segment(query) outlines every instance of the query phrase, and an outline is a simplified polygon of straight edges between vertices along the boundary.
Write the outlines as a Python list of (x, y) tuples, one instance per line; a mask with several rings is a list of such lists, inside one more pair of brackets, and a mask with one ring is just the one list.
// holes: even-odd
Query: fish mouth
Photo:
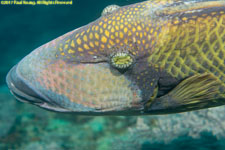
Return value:
[(11, 92), (18, 100), (22, 102), (33, 103), (41, 103), (45, 100), (39, 96), (33, 89), (26, 84), (24, 80), (22, 80), (20, 76), (18, 74), (16, 70), (17, 70), (17, 66), (14, 66), (9, 72), (7, 75), (6, 80), (6, 82)]
[(36, 90), (27, 83), (26, 82), (19, 74), (17, 70), (17, 65), (11, 69), (7, 75), (6, 80), (6, 82), (9, 88), (11, 93), (16, 97), (16, 99), (20, 101), (20, 102), (29, 103), (33, 104), (46, 109), (48, 110), (64, 112), (68, 112), (68, 110), (61, 108), (55, 104), (51, 102), (45, 97), (40, 95), (37, 90)]

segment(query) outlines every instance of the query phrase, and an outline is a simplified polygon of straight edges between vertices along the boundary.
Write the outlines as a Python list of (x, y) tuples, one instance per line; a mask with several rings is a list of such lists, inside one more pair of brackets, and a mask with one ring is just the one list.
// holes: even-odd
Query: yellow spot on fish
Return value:
[(62, 52), (61, 55), (64, 56), (65, 54), (66, 53)]
[(135, 43), (136, 42), (136, 38), (134, 36), (133, 38), (133, 42)]
[(131, 28), (132, 27), (131, 24), (128, 24), (128, 28)]
[(143, 33), (141, 31), (140, 36), (141, 39), (143, 37)]
[(109, 45), (106, 46), (110, 49), (112, 47)]
[(115, 30), (112, 26), (111, 32), (115, 32)]
[(68, 53), (71, 54), (75, 53), (75, 51), (71, 49), (70, 50), (69, 48)]
[(64, 50), (60, 47), (59, 50), (62, 51)]
[(148, 33), (144, 32), (144, 36), (147, 36), (147, 34)]
[(79, 38), (76, 40), (78, 45), (81, 45), (82, 42), (80, 38)]
[(101, 26), (103, 24), (102, 20), (99, 24)]
[(76, 34), (75, 38), (76, 38), (80, 35), (78, 34), (80, 33)]
[(93, 33), (90, 33), (89, 38), (92, 39), (93, 39)]
[(124, 29), (124, 33), (127, 33), (128, 30), (126, 26)]
[(120, 32), (120, 38), (122, 39), (124, 36), (122, 32)]
[(128, 44), (128, 39), (126, 39), (128, 38), (124, 39), (124, 43), (127, 44)]
[(103, 26), (103, 28), (106, 28), (107, 26), (106, 22)]
[(138, 25), (137, 30), (141, 31), (142, 29), (140, 25), (139, 27)]
[(132, 34), (132, 32), (130, 31), (128, 31), (128, 36), (131, 36)]
[(88, 40), (86, 35), (84, 35), (83, 38), (83, 39), (86, 43)]
[(84, 44), (84, 48), (88, 50), (91, 48), (86, 44)]
[(189, 18), (186, 17), (183, 17), (182, 20), (185, 21)]
[(72, 39), (71, 43), (71, 47), (75, 47), (74, 41)]
[(98, 41), (99, 40), (99, 36), (98, 33), (95, 33), (95, 37)]
[(149, 44), (148, 43), (145, 45), (145, 49), (148, 49), (149, 48)]
[(142, 40), (143, 45), (147, 42), (144, 40)]
[(120, 17), (115, 18), (118, 20), (120, 20)]
[(92, 30), (95, 30), (95, 25), (93, 25), (92, 28)]
[(98, 46), (99, 46), (99, 42), (97, 41), (95, 41), (95, 45)]
[(152, 34), (154, 30), (153, 27), (150, 31), (151, 35)]
[(115, 39), (115, 36), (113, 35), (111, 35), (111, 39)]
[(108, 38), (109, 36), (109, 31), (107, 30), (105, 30), (105, 34)]
[(111, 40), (109, 40), (109, 43), (112, 45), (116, 44)]
[(117, 31), (115, 34), (116, 37), (119, 37), (117, 36), (119, 35)]
[(80, 52), (84, 51), (83, 50), (83, 49), (79, 47), (78, 50)]
[(107, 29), (110, 30), (112, 26), (110, 24)]
[(98, 31), (99, 27), (100, 26), (96, 26), (95, 29), (95, 31)]
[(104, 44), (105, 43), (107, 42), (107, 38), (104, 36), (102, 36), (101, 40)]
[(176, 20), (172, 23), (177, 24), (179, 23), (179, 20)]
[(115, 29), (118, 30), (119, 30), (119, 28), (116, 24)]
[(94, 46), (93, 42), (89, 42), (89, 44), (93, 49), (94, 47)]
[(89, 33), (90, 29), (91, 28), (88, 28), (87, 33)]
[(136, 30), (137, 29), (133, 27), (132, 30), (132, 32), (135, 32)]
[(105, 45), (103, 44), (101, 44), (101, 48), (104, 49), (105, 47)]
[(84, 30), (81, 34), (81, 36), (83, 36), (85, 32)]
[(90, 51), (88, 53), (92, 55), (95, 53)]
[(124, 25), (122, 23), (120, 26), (120, 29), (123, 29)]
[(67, 43), (64, 47), (64, 49), (67, 49), (68, 47)]
[(70, 39), (69, 39), (65, 42), (68, 43), (70, 42)]
[(100, 28), (100, 33), (103, 33), (103, 30), (104, 29)]

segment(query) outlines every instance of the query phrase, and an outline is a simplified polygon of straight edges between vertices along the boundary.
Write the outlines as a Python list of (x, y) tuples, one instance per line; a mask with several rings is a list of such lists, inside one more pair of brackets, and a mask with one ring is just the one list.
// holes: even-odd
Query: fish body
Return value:
[(109, 114), (118, 115), (136, 115), (176, 113), (223, 105), (225, 101), (225, 65), (224, 61), (225, 53), (225, 1), (167, 0), (152, 0), (121, 7), (113, 7), (109, 12), (105, 13), (97, 20), (64, 35), (36, 49), (27, 56), (14, 67), (10, 71), (7, 76), (7, 83), (12, 92), (19, 100), (37, 105), (50, 110), (62, 112), (76, 112), (77, 114), (100, 115), (105, 115)]

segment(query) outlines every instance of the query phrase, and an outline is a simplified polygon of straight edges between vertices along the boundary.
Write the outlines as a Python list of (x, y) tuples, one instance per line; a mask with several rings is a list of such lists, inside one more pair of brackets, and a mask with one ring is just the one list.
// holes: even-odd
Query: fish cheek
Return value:
[(60, 61), (51, 66), (48, 67), (48, 69), (42, 71), (40, 75), (39, 81), (43, 88), (43, 92), (49, 97), (53, 100), (59, 105), (72, 111), (96, 111), (100, 112), (113, 111), (121, 111), (139, 107), (138, 104), (140, 104), (141, 98), (139, 89), (134, 90), (130, 87), (133, 87), (132, 82), (117, 70), (110, 68), (110, 65), (107, 63), (94, 63), (70, 65), (62, 61)]
[(127, 77), (135, 83), (141, 91), (142, 99), (142, 104), (143, 102), (145, 104), (151, 102), (154, 96), (155, 97), (157, 96), (158, 88), (158, 84), (159, 76), (160, 76), (158, 68), (152, 66), (148, 64), (144, 61), (140, 61), (142, 62), (137, 62), (130, 71), (127, 72)]

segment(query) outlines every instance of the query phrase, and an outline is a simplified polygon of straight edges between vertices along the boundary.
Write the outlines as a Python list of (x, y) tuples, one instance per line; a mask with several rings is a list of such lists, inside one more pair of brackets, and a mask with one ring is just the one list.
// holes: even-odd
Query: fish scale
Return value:
[[(182, 79), (194, 74), (197, 73), (209, 72), (215, 75), (221, 82), (220, 92), (225, 93), (225, 75), (224, 71), (225, 65), (224, 61), (225, 49), (225, 19), (224, 10), (219, 12), (213, 12), (209, 14), (202, 14), (202, 17), (190, 20), (191, 21), (184, 22), (178, 25), (170, 24), (171, 25), (166, 24), (166, 29), (162, 29), (160, 37), (164, 38), (163, 39), (163, 45), (157, 45), (158, 46), (153, 53), (149, 58), (150, 63), (157, 64), (168, 73), (175, 78)], [(225, 94), (220, 95), (225, 98)], [(167, 32), (163, 31), (167, 30)], [(215, 14), (212, 16), (210, 15)]]

